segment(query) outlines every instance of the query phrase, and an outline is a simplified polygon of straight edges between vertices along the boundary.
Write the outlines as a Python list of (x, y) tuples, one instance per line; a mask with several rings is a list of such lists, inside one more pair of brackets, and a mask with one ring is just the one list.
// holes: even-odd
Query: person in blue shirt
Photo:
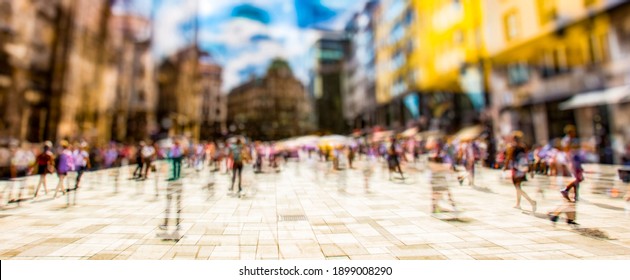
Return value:
[(172, 177), (167, 180), (172, 181), (179, 179), (181, 174), (181, 166), (184, 153), (181, 146), (180, 145), (180, 141), (176, 140), (174, 141), (174, 145), (170, 150), (168, 156), (171, 161), (173, 173), (172, 172)]

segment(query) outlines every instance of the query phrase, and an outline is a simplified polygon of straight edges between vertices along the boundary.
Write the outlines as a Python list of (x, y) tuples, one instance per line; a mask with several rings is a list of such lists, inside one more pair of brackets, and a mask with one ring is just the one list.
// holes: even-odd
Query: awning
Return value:
[(405, 130), (404, 132), (400, 133), (401, 138), (402, 137), (406, 137), (406, 138), (415, 136), (418, 132), (418, 128), (417, 127), (413, 127)]
[(379, 142), (386, 141), (386, 140), (394, 135), (394, 131), (390, 130), (386, 131), (380, 131), (373, 133), (372, 137), (372, 141), (375, 142)]
[(567, 110), (611, 104), (617, 104), (626, 102), (630, 102), (630, 85), (624, 85), (599, 91), (595, 91), (576, 95), (567, 101), (560, 104), (559, 108), (562, 110)]
[(479, 125), (469, 127), (461, 129), (461, 130), (454, 135), (455, 138), (464, 141), (472, 140), (478, 137), (482, 134), (484, 130), (483, 126)]

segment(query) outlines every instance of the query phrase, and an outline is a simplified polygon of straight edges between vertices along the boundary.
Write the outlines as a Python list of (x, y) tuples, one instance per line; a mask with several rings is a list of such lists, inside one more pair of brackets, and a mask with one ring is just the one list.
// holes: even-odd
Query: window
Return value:
[(413, 39), (411, 39), (407, 41), (406, 49), (405, 51), (408, 55), (413, 53), (414, 51), (414, 43)]
[(607, 61), (609, 58), (609, 53), (608, 36), (605, 32), (604, 34), (592, 34), (589, 39), (589, 49), (590, 53), (591, 63), (598, 63)]
[(557, 5), (556, 0), (537, 0), (537, 7), (541, 25), (544, 25), (555, 20), (557, 17)]
[(462, 8), (462, 5), (461, 0), (452, 0), (452, 4), (454, 8), (458, 10)]
[(392, 89), (392, 94), (393, 96), (397, 96), (403, 93), (407, 90), (406, 84), (402, 76), (399, 76), (396, 80), (396, 81)]
[(454, 32), (453, 36), (453, 40), (455, 45), (459, 45), (464, 43), (464, 33), (461, 29), (458, 29)]
[(405, 29), (403, 25), (399, 22), (397, 22), (393, 28), (389, 37), (388, 43), (390, 44), (394, 44), (400, 40), (404, 37)]
[(508, 41), (512, 40), (518, 37), (520, 34), (518, 19), (518, 14), (516, 10), (509, 12), (504, 16), (504, 28), (506, 37)]
[(517, 63), (519, 64), (513, 64), (508, 66), (507, 70), (508, 76), (508, 81), (511, 86), (520, 85), (527, 83), (529, 80), (529, 70), (527, 64), (521, 63)]
[(543, 58), (543, 62), (542, 77), (546, 78), (561, 74), (566, 73), (570, 70), (568, 63), (568, 59), (567, 55), (568, 49), (564, 46), (560, 46), (554, 49), (544, 52)]
[(583, 0), (583, 3), (585, 7), (589, 8), (595, 5), (598, 1), (596, 0)]
[(565, 47), (558, 47), (558, 48), (554, 50), (554, 59), (555, 71), (558, 73), (562, 73), (566, 72), (568, 68), (567, 57), (567, 51)]
[(408, 9), (405, 13), (404, 20), (404, 24), (405, 26), (409, 26), (413, 23), (414, 17), (414, 13), (412, 9)]
[(405, 64), (405, 58), (403, 53), (401, 50), (397, 50), (392, 57), (391, 62), (391, 66), (390, 70), (393, 71), (397, 70)]

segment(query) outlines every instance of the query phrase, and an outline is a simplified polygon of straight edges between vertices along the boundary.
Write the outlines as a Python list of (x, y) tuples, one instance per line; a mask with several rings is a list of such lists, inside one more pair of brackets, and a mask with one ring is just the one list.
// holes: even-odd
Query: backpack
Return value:
[(516, 147), (514, 151), (513, 164), (513, 168), (515, 171), (516, 177), (524, 177), (526, 173), (527, 173), (529, 169), (529, 165), (528, 156), (523, 147)]
[(234, 162), (242, 162), (242, 147), (237, 145), (236, 145), (232, 147), (231, 150), (233, 157)]

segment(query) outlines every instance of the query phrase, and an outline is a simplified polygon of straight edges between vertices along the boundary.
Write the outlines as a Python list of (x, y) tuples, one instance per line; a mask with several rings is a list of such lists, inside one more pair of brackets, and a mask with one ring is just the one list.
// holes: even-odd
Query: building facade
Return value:
[(488, 36), (488, 49), (491, 61), (492, 112), (497, 133), (503, 136), (515, 129), (523, 130), (529, 143), (547, 144), (563, 136), (566, 125), (576, 125), (579, 137), (591, 146), (597, 152), (602, 163), (619, 162), (619, 155), (623, 150), (623, 144), (630, 142), (630, 130), (623, 120), (628, 118), (630, 111), (630, 91), (623, 87), (630, 83), (629, 59), (630, 47), (627, 37), (630, 31), (629, 6), (627, 1), (504, 1), (488, 0), (486, 5), (489, 34), (499, 34), (499, 36)]
[(275, 59), (270, 65), (265, 76), (260, 78), (253, 78), (249, 81), (231, 90), (228, 96), (228, 128), (230, 134), (244, 135), (257, 140), (277, 140), (311, 133), (314, 129), (310, 117), (313, 112), (305, 89), (301, 82), (294, 76), (287, 62), (281, 59)]
[(223, 95), (221, 91), (222, 81), (222, 67), (211, 59), (202, 59), (199, 67), (202, 99), (201, 118), (201, 128), (200, 135), (201, 139), (217, 139), (227, 135), (227, 128), (226, 124), (227, 118), (227, 96)]
[(483, 34), (483, 14), (481, 1), (469, 1), (449, 0), (427, 1), (384, 0), (375, 18), (379, 23), (376, 30), (377, 84), (378, 121), (379, 125), (399, 130), (416, 126), (422, 130), (433, 130), (438, 129), (451, 132), (479, 121), (486, 104), (485, 76), (482, 62), (485, 57)]
[(376, 57), (375, 50), (374, 37), (375, 25), (374, 14), (378, 8), (378, 1), (368, 1), (360, 12), (356, 13), (347, 24), (345, 29), (350, 40), (349, 49), (344, 67), (345, 77), (343, 103), (344, 118), (350, 128), (365, 131), (376, 124), (376, 78), (375, 62)]
[(0, 54), (3, 65), (0, 76), (0, 105), (3, 116), (0, 127), (3, 136), (31, 142), (66, 139), (73, 140), (84, 139), (96, 144), (113, 140), (125, 141), (145, 138), (155, 124), (154, 114), (156, 103), (151, 51), (150, 25), (148, 20), (139, 16), (112, 13), (112, 1), (64, 0), (47, 1), (33, 0), (0, 1), (1, 24)]
[(348, 40), (345, 32), (327, 32), (322, 32), (321, 36), (311, 49), (312, 66), (309, 89), (316, 113), (316, 122), (319, 132), (323, 134), (346, 134), (350, 131), (344, 117), (344, 92), (346, 88), (345, 83), (344, 63), (346, 55), (348, 51)]
[(102, 125), (111, 131), (111, 139), (119, 141), (131, 141), (135, 142), (149, 138), (157, 132), (156, 110), (157, 106), (157, 86), (155, 82), (155, 65), (151, 50), (151, 25), (148, 19), (140, 16), (125, 14), (114, 14), (109, 24), (110, 49), (115, 51), (110, 57), (108, 69), (113, 75), (109, 81), (107, 89), (113, 99), (109, 106), (101, 107), (102, 113), (111, 115), (111, 123)]
[(48, 139), (53, 140), (64, 138), (99, 138), (101, 131), (95, 128), (99, 118), (107, 117), (96, 114), (95, 105), (102, 101), (103, 95), (100, 91), (103, 85), (101, 78), (106, 64), (105, 55), (107, 48), (108, 36), (107, 23), (111, 16), (110, 1), (64, 0), (50, 1), (26, 0), (2, 1), (2, 13), (11, 14), (3, 16), (4, 36), (8, 36), (2, 47), (8, 55), (8, 68), (5, 68), (4, 83), (3, 96), (0, 103), (4, 115), (1, 127), (3, 135), (25, 141), (38, 142)]

